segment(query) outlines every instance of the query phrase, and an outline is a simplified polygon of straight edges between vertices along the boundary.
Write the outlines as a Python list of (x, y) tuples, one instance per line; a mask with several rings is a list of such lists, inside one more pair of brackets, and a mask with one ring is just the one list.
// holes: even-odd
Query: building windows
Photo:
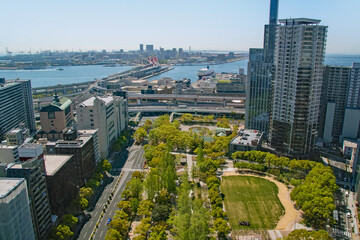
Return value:
[(48, 119), (55, 119), (55, 112), (48, 112)]

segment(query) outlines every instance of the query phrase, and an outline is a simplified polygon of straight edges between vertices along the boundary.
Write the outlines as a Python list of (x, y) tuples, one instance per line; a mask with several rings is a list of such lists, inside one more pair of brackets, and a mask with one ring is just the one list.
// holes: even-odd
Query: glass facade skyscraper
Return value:
[(264, 44), (263, 49), (249, 49), (249, 55), (247, 89), (246, 111), (245, 118), (245, 128), (252, 129), (263, 131), (266, 135), (268, 130), (270, 104), (271, 82), (273, 67), (273, 60), (275, 45), (276, 30), (278, 14), (278, 0), (271, 0), (270, 5), (269, 25), (265, 25), (264, 34)]

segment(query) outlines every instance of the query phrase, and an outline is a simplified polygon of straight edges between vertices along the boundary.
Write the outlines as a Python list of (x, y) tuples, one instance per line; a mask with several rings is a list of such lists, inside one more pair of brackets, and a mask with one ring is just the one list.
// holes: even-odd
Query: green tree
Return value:
[(132, 178), (137, 178), (141, 180), (144, 178), (144, 174), (139, 171), (135, 171), (134, 173), (133, 171)]
[(321, 164), (316, 166), (310, 171), (305, 180), (302, 184), (294, 188), (294, 189), (291, 193), (292, 200), (296, 201), (296, 205), (302, 209), (304, 213), (305, 222), (313, 226), (318, 229), (324, 229), (327, 221), (331, 220), (333, 210), (335, 210), (334, 199), (334, 193), (337, 189), (336, 180), (331, 167), (326, 167)]
[(130, 221), (130, 215), (123, 210), (116, 210), (115, 212), (114, 219), (120, 218), (123, 219)]
[(79, 194), (80, 198), (90, 199), (91, 197), (94, 193), (92, 189), (88, 187), (82, 187), (81, 189), (80, 187)]
[(84, 198), (80, 198), (79, 200), (79, 204), (82, 210), (86, 209), (88, 206), (88, 200)]
[(141, 216), (150, 217), (151, 215), (152, 210), (154, 206), (153, 202), (152, 202), (148, 200), (144, 200), (139, 203), (138, 214)]
[(130, 201), (120, 201), (117, 205), (118, 208), (126, 213), (126, 214), (131, 215), (132, 215), (132, 213)]
[(283, 239), (286, 240), (332, 240), (332, 239), (327, 232), (323, 230), (315, 231), (310, 232), (304, 229), (296, 229), (298, 230), (293, 230), (288, 236)]
[(103, 171), (108, 172), (112, 169), (111, 163), (108, 163), (110, 162), (106, 159), (105, 158), (102, 162), (102, 167)]
[(163, 125), (171, 123), (170, 122), (170, 117), (167, 113), (166, 115), (159, 116), (159, 118), (155, 119), (154, 124), (153, 123), (154, 128), (157, 128)]
[(68, 226), (61, 224), (56, 228), (56, 239), (57, 239), (61, 240), (70, 238), (73, 234), (73, 233)]
[(139, 201), (138, 198), (132, 198), (130, 202), (130, 206), (132, 210), (133, 213), (136, 214), (138, 210), (139, 205)]
[(144, 182), (144, 188), (147, 195), (147, 199), (151, 201), (152, 201), (156, 193), (159, 191), (160, 187), (160, 177), (157, 169), (155, 168), (151, 168), (149, 173), (146, 176)]
[(146, 239), (148, 233), (150, 229), (151, 224), (150, 226), (151, 219), (149, 218), (144, 218), (140, 221), (142, 222), (135, 228), (135, 234), (138, 234), (142, 236), (143, 238), (140, 237), (139, 239)]
[(115, 229), (110, 228), (110, 230), (109, 228), (106, 234), (105, 239), (106, 240), (121, 240), (122, 238), (121, 234)]
[(85, 185), (86, 188), (94, 189), (98, 187), (100, 184), (101, 183), (97, 180), (95, 179), (90, 179), (90, 181), (89, 179)]
[(229, 233), (230, 229), (228, 225), (227, 221), (226, 221), (223, 219), (222, 219), (219, 218), (214, 220), (214, 228), (217, 232), (219, 237), (222, 238), (223, 238)]
[(165, 240), (167, 239), (166, 230), (166, 225), (164, 224), (157, 224), (151, 228), (151, 231), (150, 236), (148, 240)]
[(193, 203), (193, 210), (190, 218), (189, 239), (192, 240), (204, 240), (208, 239), (208, 236), (210, 232), (210, 219), (207, 212), (202, 203), (199, 199), (195, 199)]
[(152, 126), (152, 121), (149, 119), (147, 119), (144, 124), (143, 127), (146, 131), (150, 131), (149, 130)]
[(167, 205), (163, 204), (164, 205), (155, 204), (155, 205), (152, 211), (152, 221), (157, 222), (166, 221), (169, 217), (171, 210), (171, 208), (166, 204)]
[(140, 194), (142, 190), (142, 181), (140, 179), (136, 178), (133, 178), (128, 182), (127, 187), (128, 188), (130, 192), (132, 197), (135, 198), (139, 198)]
[(193, 115), (189, 113), (187, 113), (183, 114), (180, 118), (180, 119), (183, 123), (188, 124), (192, 121), (193, 121)]
[(121, 236), (125, 236), (127, 234), (129, 227), (129, 223), (126, 219), (118, 218), (117, 219), (113, 219), (110, 223), (110, 226), (114, 229), (118, 231), (121, 235)]
[(218, 121), (218, 123), (216, 125), (217, 127), (222, 128), (230, 128), (230, 126), (229, 119), (228, 119), (224, 117), (223, 118), (219, 118)]
[(140, 127), (135, 131), (135, 132), (133, 136), (134, 140), (135, 138), (136, 143), (140, 143), (138, 144), (142, 143), (142, 142), (146, 136), (147, 135), (147, 131), (144, 128)]
[(63, 215), (62, 219), (63, 223), (69, 227), (70, 228), (71, 228), (78, 222), (78, 218), (73, 216), (72, 214), (66, 214), (64, 215)]

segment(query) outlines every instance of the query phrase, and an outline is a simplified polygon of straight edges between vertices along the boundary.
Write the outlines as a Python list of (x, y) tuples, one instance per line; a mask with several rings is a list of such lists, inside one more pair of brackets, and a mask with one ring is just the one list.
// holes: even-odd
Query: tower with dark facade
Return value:
[(247, 99), (246, 103), (245, 128), (252, 129), (263, 131), (266, 135), (268, 131), (270, 104), (271, 84), (271, 80), (273, 68), (273, 60), (275, 45), (276, 30), (278, 14), (278, 6), (279, 0), (271, 0), (270, 5), (270, 9), (269, 24), (265, 25), (264, 34), (264, 43), (263, 48), (259, 49), (251, 48), (249, 51), (248, 76), (246, 89)]

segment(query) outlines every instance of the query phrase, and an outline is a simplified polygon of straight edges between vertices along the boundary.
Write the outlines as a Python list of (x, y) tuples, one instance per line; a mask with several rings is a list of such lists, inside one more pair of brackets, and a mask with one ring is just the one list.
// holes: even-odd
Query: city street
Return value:
[[(125, 164), (122, 169), (122, 175), (113, 175), (114, 179), (111, 184), (106, 187), (102, 195), (99, 199), (94, 210), (88, 213), (92, 216), (90, 220), (85, 224), (78, 238), (78, 239), (83, 240), (89, 240), (94, 230), (95, 232), (93, 239), (104, 239), (107, 231), (107, 221), (110, 217), (112, 219), (117, 209), (117, 204), (121, 199), (121, 195), (127, 183), (131, 178), (132, 173), (137, 170), (142, 169), (144, 162), (144, 157), (143, 159), (144, 151), (142, 146), (132, 145), (129, 149), (129, 155), (127, 159)], [(99, 224), (97, 229), (96, 224), (100, 218), (104, 208), (105, 204), (108, 206)], [(109, 204), (107, 202), (111, 193), (114, 189), (113, 197)], [(113, 162), (120, 160), (121, 162), (121, 156), (117, 156)], [(116, 183), (120, 181), (117, 187), (116, 187)], [(116, 188), (114, 191), (115, 186)]]

